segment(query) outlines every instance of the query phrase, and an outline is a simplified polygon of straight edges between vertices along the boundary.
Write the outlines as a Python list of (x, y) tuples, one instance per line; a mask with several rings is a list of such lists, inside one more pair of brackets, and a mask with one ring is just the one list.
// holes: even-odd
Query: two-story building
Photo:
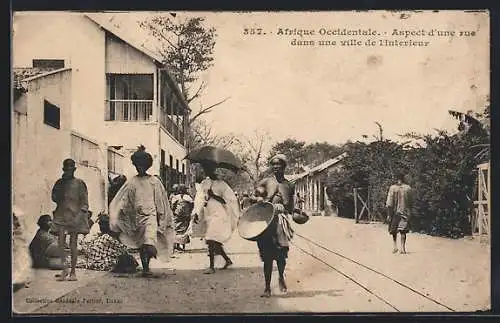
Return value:
[[(121, 149), (127, 157), (142, 143), (154, 157), (154, 163), (151, 171), (169, 182), (184, 181), (187, 170), (185, 158), (186, 152), (186, 136), (188, 124), (189, 107), (172, 76), (164, 67), (161, 57), (150, 51), (125, 35), (105, 17), (99, 14), (67, 13), (32, 13), (18, 13), (14, 17), (13, 57), (13, 67), (32, 67), (41, 65), (72, 69), (72, 94), (73, 118), (81, 120), (75, 130)], [(126, 165), (125, 174), (132, 175), (134, 171), (131, 165)]]
[[(105, 18), (98, 14), (43, 12), (15, 13), (13, 20), (13, 66), (16, 71), (40, 70), (24, 80), (25, 93), (17, 95), (13, 117), (13, 166), (14, 203), (27, 206), (26, 213), (50, 213), (55, 206), (51, 204), (50, 198), (33, 198), (33, 193), (47, 195), (49, 186), (60, 176), (62, 159), (72, 157), (78, 162), (78, 175), (87, 180), (92, 211), (98, 212), (106, 208), (106, 181), (108, 173), (123, 173), (127, 176), (134, 176), (135, 170), (130, 163), (130, 156), (142, 143), (155, 159), (150, 173), (160, 176), (168, 184), (185, 181), (188, 167), (185, 160), (189, 107), (172, 76), (164, 67), (161, 58), (125, 36)], [(33, 175), (43, 179), (43, 183), (28, 182)], [(95, 182), (88, 173), (93, 170), (97, 174)]]

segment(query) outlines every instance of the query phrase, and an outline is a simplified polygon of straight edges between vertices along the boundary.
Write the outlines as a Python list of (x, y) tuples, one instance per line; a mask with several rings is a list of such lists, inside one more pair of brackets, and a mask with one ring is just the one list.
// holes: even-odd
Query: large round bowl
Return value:
[(247, 240), (254, 241), (258, 239), (266, 230), (269, 226), (273, 219), (274, 215), (274, 208), (273, 204), (266, 202), (258, 203), (251, 206), (246, 209), (241, 216), (238, 221), (238, 230), (241, 237)]

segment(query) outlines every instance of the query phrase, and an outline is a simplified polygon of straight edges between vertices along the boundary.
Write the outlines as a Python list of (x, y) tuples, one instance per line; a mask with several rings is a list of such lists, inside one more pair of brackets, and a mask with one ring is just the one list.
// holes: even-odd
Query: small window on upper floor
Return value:
[(37, 68), (48, 69), (48, 68), (53, 69), (61, 69), (65, 67), (65, 63), (64, 60), (60, 59), (33, 59), (32, 63), (33, 67), (33, 68)]
[(57, 129), (60, 129), (60, 108), (46, 100), (44, 100), (44, 124), (48, 125)]

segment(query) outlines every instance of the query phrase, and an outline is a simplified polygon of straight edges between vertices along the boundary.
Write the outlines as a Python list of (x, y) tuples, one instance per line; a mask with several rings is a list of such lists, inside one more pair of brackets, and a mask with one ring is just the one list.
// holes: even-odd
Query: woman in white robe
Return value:
[(226, 269), (233, 264), (223, 248), (223, 244), (229, 240), (236, 227), (239, 216), (239, 206), (237, 198), (234, 192), (228, 184), (224, 181), (219, 179), (215, 173), (216, 165), (207, 163), (202, 165), (204, 173), (207, 177), (201, 182), (197, 189), (194, 203), (193, 216), (193, 220), (196, 224), (201, 215), (205, 225), (204, 237), (208, 247), (210, 263), (210, 267), (203, 272), (207, 274), (211, 274), (215, 272), (214, 261), (215, 255), (221, 255), (224, 259), (226, 263), (222, 269)]

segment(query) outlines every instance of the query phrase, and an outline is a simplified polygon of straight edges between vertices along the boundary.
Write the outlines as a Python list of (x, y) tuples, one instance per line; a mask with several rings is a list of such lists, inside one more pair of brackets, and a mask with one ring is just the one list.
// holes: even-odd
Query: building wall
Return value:
[(173, 155), (174, 165), (175, 168), (175, 161), (179, 159), (179, 171), (182, 171), (182, 164), (186, 164), (185, 169), (187, 169), (187, 165), (185, 160), (183, 160), (186, 156), (187, 152), (186, 148), (179, 143), (179, 142), (172, 138), (172, 137), (162, 129), (160, 137), (160, 145), (161, 149), (165, 150), (166, 162), (168, 165), (169, 161), (169, 155)]
[(110, 34), (107, 34), (105, 43), (106, 49), (105, 59), (106, 69), (106, 73), (129, 74), (152, 74), (156, 72), (156, 67), (152, 59), (126, 43)]
[[(61, 176), (62, 160), (70, 156), (71, 106), (71, 71), (67, 71), (41, 78), (31, 82), (26, 94), (27, 115), (20, 115), (14, 112), (13, 133), (13, 203), (25, 211), (28, 236), (32, 236), (37, 228), (36, 221), (41, 214), (51, 214), (56, 206), (51, 199), (51, 192), (53, 184)], [(60, 129), (54, 128), (43, 123), (43, 114), (44, 98), (60, 108)]]
[(90, 151), (94, 152), (96, 159), (96, 164), (94, 165), (85, 164), (81, 163), (74, 151), (77, 145), (72, 141), (71, 153), (70, 158), (74, 159), (77, 163), (77, 169), (75, 176), (84, 180), (87, 186), (89, 202), (89, 208), (93, 213), (93, 217), (96, 218), (98, 213), (102, 211), (106, 211), (107, 209), (106, 201), (107, 201), (106, 195), (107, 183), (107, 148), (105, 144), (87, 136), (84, 136), (75, 131), (72, 131), (71, 135), (78, 138), (82, 138), (91, 142), (96, 145), (96, 146), (91, 149), (84, 147), (83, 151), (90, 152)]
[(13, 36), (13, 67), (32, 67), (32, 59), (65, 59), (65, 67), (71, 67), (73, 75), (71, 103), (73, 108), (72, 119), (74, 129), (87, 136), (91, 135), (100, 141), (104, 141), (104, 126), (102, 122), (104, 115), (106, 86), (105, 71), (105, 33), (98, 25), (80, 13), (52, 12), (32, 12), (28, 13), (15, 13), (13, 20), (14, 29)]
[(155, 175), (159, 175), (159, 161), (160, 157), (159, 144), (159, 127), (157, 123), (147, 122), (118, 122), (111, 121), (105, 122), (105, 126), (108, 146), (124, 146), (119, 150), (124, 156), (123, 170), (126, 177), (134, 176), (136, 172), (130, 160), (130, 156), (136, 151), (138, 146), (143, 145), (146, 147), (146, 151), (152, 155), (154, 160), (153, 165), (149, 172)]
[(105, 66), (105, 33), (97, 24), (82, 15), (74, 17), (71, 22), (71, 35), (72, 49), (71, 56), (73, 73), (72, 104), (73, 129), (86, 136), (94, 138), (99, 142), (106, 142), (104, 123), (106, 87)]
[[(51, 200), (51, 191), (55, 181), (62, 175), (62, 161), (67, 158), (74, 158), (71, 138), (73, 133), (72, 80), (71, 71), (67, 70), (54, 74), (41, 77), (29, 82), (26, 98), (26, 115), (13, 113), (13, 203), (21, 208), (26, 214), (28, 235), (32, 236), (37, 230), (36, 221), (41, 214), (51, 214), (57, 205)], [(106, 154), (98, 152), (96, 167), (91, 167), (77, 163), (77, 169), (75, 176), (84, 180), (87, 184), (90, 210), (94, 212), (94, 219), (100, 211), (105, 210), (105, 191), (107, 166)], [(44, 100), (47, 100), (60, 108), (60, 130), (43, 123)], [(99, 145), (99, 150), (105, 149), (104, 145)], [(19, 100), (15, 104), (23, 104), (23, 100)]]
[(318, 213), (325, 215), (333, 215), (336, 211), (336, 206), (329, 201), (325, 186), (323, 183), (329, 171), (331, 171), (340, 166), (338, 164), (334, 166), (317, 173), (308, 175), (296, 180), (295, 183), (296, 190), (304, 200), (304, 209), (309, 212)]

